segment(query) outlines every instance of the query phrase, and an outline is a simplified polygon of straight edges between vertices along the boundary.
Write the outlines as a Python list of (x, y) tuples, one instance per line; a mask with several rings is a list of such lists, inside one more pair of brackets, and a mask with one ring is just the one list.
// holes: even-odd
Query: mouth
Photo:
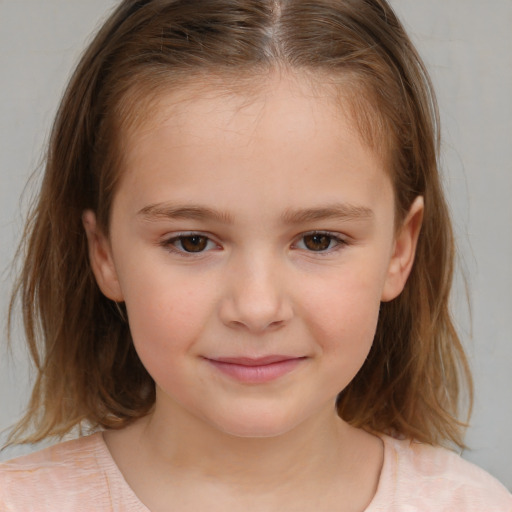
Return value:
[(254, 384), (264, 383), (276, 380), (291, 372), (304, 361), (307, 357), (299, 357), (279, 355), (271, 355), (257, 358), (237, 357), (206, 358), (207, 362), (220, 372), (225, 375), (240, 382)]

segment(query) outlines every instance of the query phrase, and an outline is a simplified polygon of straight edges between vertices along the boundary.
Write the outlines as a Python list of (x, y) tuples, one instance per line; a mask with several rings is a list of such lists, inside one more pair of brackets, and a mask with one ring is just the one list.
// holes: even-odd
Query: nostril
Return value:
[(281, 320), (277, 321), (273, 321), (267, 324), (256, 325), (253, 323), (250, 325), (246, 322), (234, 320), (229, 323), (231, 327), (240, 329), (241, 328), (262, 331), (276, 329), (280, 328), (285, 325), (285, 321)]
[(227, 289), (218, 304), (218, 313), (221, 321), (227, 326), (238, 329), (243, 328), (252, 332), (260, 332), (279, 329), (285, 325), (293, 315), (290, 297), (279, 283), (269, 275), (264, 276), (260, 273), (253, 275), (251, 279), (242, 280), (238, 279), (231, 282), (231, 287)]

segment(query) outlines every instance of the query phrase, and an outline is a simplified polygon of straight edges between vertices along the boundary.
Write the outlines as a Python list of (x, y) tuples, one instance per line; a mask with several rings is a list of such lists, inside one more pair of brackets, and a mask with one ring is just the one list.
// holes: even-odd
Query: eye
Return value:
[(314, 232), (303, 235), (296, 245), (298, 248), (313, 252), (329, 252), (338, 248), (342, 245), (346, 245), (346, 242), (338, 236), (334, 234), (326, 232)]
[(201, 253), (213, 249), (218, 246), (210, 238), (202, 234), (190, 233), (192, 234), (182, 234), (171, 238), (164, 241), (162, 245), (178, 253)]

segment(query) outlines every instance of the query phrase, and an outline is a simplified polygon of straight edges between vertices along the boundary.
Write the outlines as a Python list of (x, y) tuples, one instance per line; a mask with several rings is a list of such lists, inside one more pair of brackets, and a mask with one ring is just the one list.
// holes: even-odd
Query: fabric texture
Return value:
[[(151, 512), (139, 500), (126, 482), (111, 456), (100, 431), (90, 436), (62, 443), (38, 452), (0, 464), (0, 512)], [(512, 496), (497, 480), (481, 469), (447, 450), (418, 443), (382, 436), (384, 443), (384, 461), (376, 495), (364, 512), (512, 512)]]

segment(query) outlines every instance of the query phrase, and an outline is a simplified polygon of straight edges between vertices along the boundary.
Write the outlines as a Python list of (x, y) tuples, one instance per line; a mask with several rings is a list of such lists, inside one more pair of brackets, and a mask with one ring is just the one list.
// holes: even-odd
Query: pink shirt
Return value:
[[(50, 448), (0, 464), (0, 512), (149, 512), (148, 508), (143, 505), (125, 481), (109, 452), (100, 432), (90, 436), (59, 444)], [(384, 461), (377, 493), (365, 512), (512, 512), (512, 495), (496, 480), (484, 471), (447, 450), (409, 441), (401, 441), (383, 435), (384, 447)]]

